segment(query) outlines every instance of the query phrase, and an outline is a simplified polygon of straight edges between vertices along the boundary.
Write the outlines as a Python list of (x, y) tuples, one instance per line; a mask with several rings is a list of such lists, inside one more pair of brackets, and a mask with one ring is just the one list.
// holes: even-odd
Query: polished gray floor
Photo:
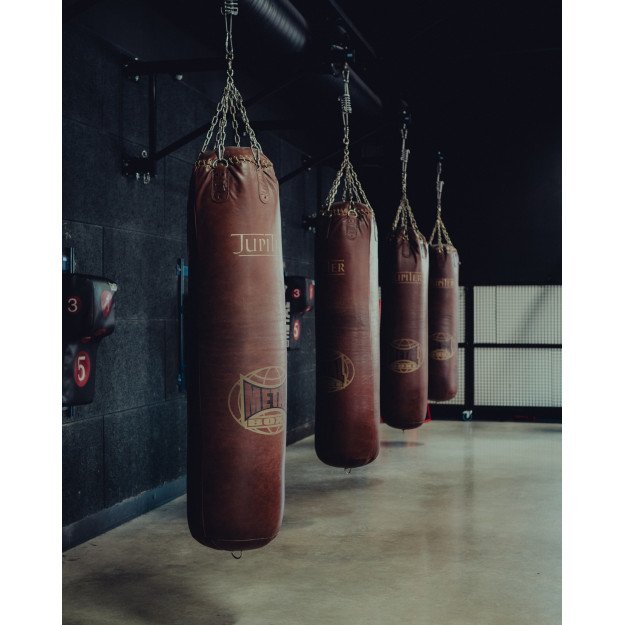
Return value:
[(316, 459), (312, 437), (288, 447), (286, 506), (283, 528), (275, 541), (263, 549), (244, 553), (241, 560), (234, 560), (229, 553), (210, 550), (194, 542), (187, 530), (183, 497), (63, 554), (63, 608), (65, 625), (478, 625), (556, 625), (560, 623), (561, 560), (560, 541), (561, 519), (561, 426), (540, 424), (435, 422), (405, 434), (382, 425), (382, 448), (378, 460), (349, 474), (322, 464)]

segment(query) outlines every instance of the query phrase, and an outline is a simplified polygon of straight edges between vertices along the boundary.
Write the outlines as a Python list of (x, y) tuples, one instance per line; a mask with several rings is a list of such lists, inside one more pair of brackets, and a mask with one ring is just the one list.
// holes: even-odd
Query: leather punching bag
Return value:
[(384, 422), (393, 428), (410, 429), (421, 426), (426, 417), (428, 393), (428, 247), (426, 239), (419, 230), (407, 196), (407, 168), (409, 152), (406, 148), (407, 128), (405, 123), (401, 130), (402, 142), (401, 156), (402, 168), (402, 196), (392, 225), (390, 237), (385, 248), (385, 255), (382, 306), (382, 326), (381, 411)]
[(284, 310), (284, 289), (278, 185), (271, 162), (261, 154), (261, 166), (257, 167), (251, 148), (227, 148), (220, 162), (215, 153), (202, 153), (197, 163), (192, 183), (189, 220), (189, 303), (190, 307), (188, 408), (189, 424), (188, 469), (188, 517), (190, 530), (195, 539), (210, 547), (233, 551), (261, 547), (273, 539), (279, 530), (283, 511), (283, 481), (286, 426), (286, 344)]
[[(272, 163), (264, 156), (247, 118), (239, 92), (233, 82), (231, 50), (225, 90), (192, 176), (188, 212), (189, 276), (189, 323), (187, 335), (188, 373), (188, 445), (187, 516), (192, 537), (208, 547), (233, 551), (259, 548), (270, 542), (280, 530), (284, 503), (284, 462), (287, 412), (285, 308), (280, 209), (278, 185)], [(236, 124), (233, 133), (238, 147), (223, 147), (229, 115), (238, 115), (253, 147), (240, 147)], [(209, 150), (213, 129), (217, 128), (214, 151)], [(232, 13), (225, 12), (227, 28), (231, 28)]]
[(429, 263), (427, 242), (420, 232), (409, 227), (405, 230), (394, 229), (386, 247), (385, 278), (383, 282), (382, 311), (382, 362), (381, 373), (382, 383), (381, 406), (382, 418), (391, 428), (410, 429), (421, 426), (426, 417), (428, 394), (428, 274)]
[[(437, 181), (437, 219), (430, 239), (429, 290), (429, 399), (435, 401), (444, 401), (452, 399), (456, 396), (458, 388), (458, 322), (459, 290), (459, 254), (453, 245), (441, 218), (441, 199), (443, 182), (440, 178), (441, 166), (439, 161)], [(437, 242), (433, 243), (436, 234)]]
[(340, 202), (332, 204), (329, 210), (319, 217), (316, 228), (316, 252), (315, 275), (317, 288), (316, 313), (317, 376), (315, 445), (318, 458), (328, 465), (347, 468), (362, 466), (371, 462), (377, 457), (379, 449), (378, 429), (379, 417), (379, 309), (377, 255), (377, 232), (375, 218), (369, 206), (359, 203)]
[[(346, 62), (342, 72), (344, 92), (340, 99), (343, 124), (343, 159), (316, 225), (315, 275), (317, 284), (316, 329), (316, 398), (315, 447), (319, 459), (328, 465), (346, 468), (358, 467), (372, 462), (379, 454), (379, 305), (377, 229), (374, 213), (351, 162), (349, 150), (349, 116), (352, 111), (349, 90), (350, 69)], [(343, 201), (335, 202), (341, 184)]]

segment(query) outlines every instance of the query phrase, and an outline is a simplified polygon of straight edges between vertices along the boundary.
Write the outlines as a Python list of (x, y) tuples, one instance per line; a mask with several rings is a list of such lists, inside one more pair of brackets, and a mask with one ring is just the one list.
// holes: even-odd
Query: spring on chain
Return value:
[(234, 16), (238, 15), (238, 0), (224, 0), (223, 14), (226, 15), (234, 15)]
[(345, 93), (341, 96), (341, 99), (342, 111), (349, 114), (352, 114), (351, 97), (347, 90), (347, 84)]

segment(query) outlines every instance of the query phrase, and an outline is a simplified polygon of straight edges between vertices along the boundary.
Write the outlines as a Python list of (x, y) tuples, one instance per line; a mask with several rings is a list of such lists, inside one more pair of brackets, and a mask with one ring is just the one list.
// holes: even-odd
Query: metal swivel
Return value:
[(238, 0), (224, 0), (224, 6), (222, 10), (224, 15), (234, 15), (234, 16), (238, 15)]

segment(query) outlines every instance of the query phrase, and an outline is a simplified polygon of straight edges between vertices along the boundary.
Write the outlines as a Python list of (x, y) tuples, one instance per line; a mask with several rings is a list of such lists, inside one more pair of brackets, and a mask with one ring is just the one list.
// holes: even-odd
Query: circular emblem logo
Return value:
[(432, 360), (443, 361), (452, 358), (455, 352), (455, 337), (449, 333), (441, 332), (436, 332), (431, 335), (430, 339), (432, 343), (432, 349), (430, 349), (430, 356)]
[(241, 374), (238, 381), (234, 384), (229, 394), (228, 403), (230, 412), (234, 419), (243, 427), (249, 431), (266, 435), (278, 434), (284, 430), (286, 418), (286, 371), (281, 367), (270, 366), (258, 369), (246, 375)]
[(330, 351), (324, 360), (324, 366), (325, 370), (324, 381), (327, 392), (336, 392), (341, 391), (348, 387), (354, 379), (355, 369), (353, 362), (348, 356), (338, 351)]
[(112, 302), (113, 296), (111, 291), (105, 290), (101, 292), (100, 300), (100, 304), (103, 315), (105, 318), (109, 316), (112, 306)]
[(400, 374), (409, 373), (416, 371), (422, 366), (423, 360), (422, 348), (420, 343), (413, 339), (405, 338), (402, 338), (391, 341), (391, 361), (389, 365), (390, 369), (395, 372)]
[(74, 380), (77, 386), (82, 388), (88, 383), (90, 376), (90, 372), (91, 366), (89, 354), (83, 350), (77, 353), (73, 363), (73, 374)]

